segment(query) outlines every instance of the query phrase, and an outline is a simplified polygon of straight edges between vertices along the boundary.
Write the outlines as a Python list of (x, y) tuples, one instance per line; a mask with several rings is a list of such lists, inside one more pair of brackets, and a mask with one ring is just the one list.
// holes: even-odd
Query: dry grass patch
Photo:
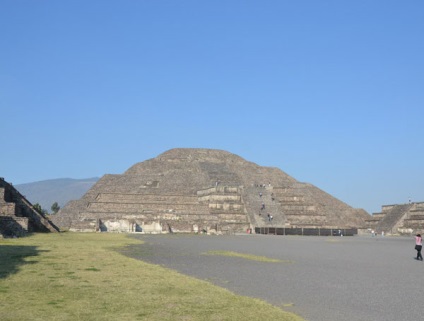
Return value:
[(224, 289), (214, 286), (209, 283), (185, 276), (159, 266), (132, 259), (118, 253), (115, 249), (140, 242), (122, 234), (96, 233), (88, 234), (64, 233), (62, 234), (38, 234), (27, 238), (0, 240), (0, 315), (2, 321), (37, 320), (125, 320), (248, 320), (260, 320), (265, 319), (299, 321), (303, 319), (262, 301), (236, 295)]
[(258, 256), (249, 254), (245, 254), (236, 252), (228, 251), (223, 251), (215, 250), (213, 251), (209, 251), (202, 254), (207, 255), (218, 255), (223, 256), (236, 257), (251, 260), (263, 262), (276, 263), (293, 263), (293, 261), (287, 260), (274, 259), (262, 256)]

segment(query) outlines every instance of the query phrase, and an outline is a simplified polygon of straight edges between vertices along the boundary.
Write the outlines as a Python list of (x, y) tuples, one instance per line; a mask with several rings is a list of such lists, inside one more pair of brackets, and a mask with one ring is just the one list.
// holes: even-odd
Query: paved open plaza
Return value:
[[(237, 294), (261, 299), (281, 308), (295, 313), (310, 321), (348, 320), (352, 321), (367, 320), (378, 321), (421, 320), (424, 315), (424, 296), (423, 292), (424, 276), (424, 263), (415, 260), (414, 237), (385, 237), (379, 236), (327, 237), (249, 235), (223, 236), (191, 235), (139, 235), (134, 236), (144, 241), (144, 245), (137, 245), (131, 250), (132, 256), (148, 262), (160, 265), (228, 289)], [(277, 263), (258, 261), (233, 256), (205, 255), (213, 251), (228, 251), (282, 260)]]

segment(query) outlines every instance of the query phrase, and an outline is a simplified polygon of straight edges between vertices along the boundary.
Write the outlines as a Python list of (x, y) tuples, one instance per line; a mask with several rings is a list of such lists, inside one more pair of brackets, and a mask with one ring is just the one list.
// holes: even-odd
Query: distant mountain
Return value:
[(51, 213), (51, 205), (55, 202), (57, 202), (61, 208), (69, 201), (79, 199), (97, 182), (99, 178), (95, 177), (94, 178), (80, 179), (76, 179), (64, 178), (41, 181), (16, 185), (14, 187), (33, 204), (38, 203), (42, 206), (41, 207)]

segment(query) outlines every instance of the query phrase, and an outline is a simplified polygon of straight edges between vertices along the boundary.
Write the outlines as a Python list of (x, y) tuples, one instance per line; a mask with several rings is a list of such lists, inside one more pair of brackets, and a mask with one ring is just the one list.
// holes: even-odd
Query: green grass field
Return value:
[(60, 234), (39, 234), (24, 238), (0, 240), (0, 321), (39, 320), (186, 320), (266, 320), (299, 321), (304, 320), (262, 301), (237, 295), (206, 282), (185, 276), (168, 269), (126, 257), (115, 250), (140, 241), (129, 238), (124, 234), (98, 233), (64, 233)]

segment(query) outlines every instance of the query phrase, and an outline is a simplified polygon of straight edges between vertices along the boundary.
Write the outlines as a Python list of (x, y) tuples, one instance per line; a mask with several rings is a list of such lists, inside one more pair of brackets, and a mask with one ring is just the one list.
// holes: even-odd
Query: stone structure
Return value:
[(417, 233), (424, 233), (424, 202), (414, 202), (406, 204), (384, 205), (382, 207), (382, 211), (378, 213), (373, 213), (372, 217), (366, 220), (366, 225), (369, 229), (374, 231), (379, 234), (383, 232), (388, 235), (393, 234), (404, 234), (409, 235)]
[(184, 232), (233, 233), (266, 226), (321, 228), (327, 227), (342, 228), (352, 228), (363, 227), (369, 214), (363, 210), (354, 209), (312, 185), (298, 182), (278, 168), (262, 167), (247, 161), (236, 155), (221, 150), (199, 149), (172, 149), (154, 158), (134, 165), (121, 175), (105, 175), (79, 200), (69, 202), (55, 217), (54, 223), (62, 228), (74, 231), (110, 231), (156, 233)]
[(41, 213), (34, 209), (31, 203), (23, 196), (10, 184), (5, 181), (4, 178), (0, 178), (0, 235), (5, 237), (22, 236), (26, 235), (27, 232), (57, 232), (58, 228)]

